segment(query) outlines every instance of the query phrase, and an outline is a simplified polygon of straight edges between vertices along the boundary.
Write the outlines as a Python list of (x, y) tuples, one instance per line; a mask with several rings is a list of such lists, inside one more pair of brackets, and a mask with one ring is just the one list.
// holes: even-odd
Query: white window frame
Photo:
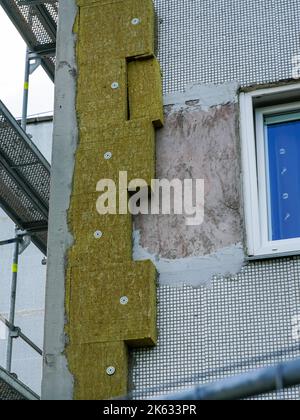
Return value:
[(240, 118), (242, 161), (244, 206), (247, 243), (247, 252), (250, 258), (261, 258), (273, 256), (289, 255), (300, 254), (300, 238), (274, 241), (269, 240), (268, 196), (267, 192), (266, 173), (267, 162), (265, 150), (265, 131), (264, 116), (270, 114), (282, 113), (295, 110), (300, 108), (300, 102), (293, 102), (283, 105), (272, 105), (261, 108), (254, 108), (254, 102), (255, 98), (270, 97), (275, 94), (278, 102), (278, 94), (300, 89), (300, 85), (296, 84), (283, 87), (259, 90), (247, 93), (240, 94)]

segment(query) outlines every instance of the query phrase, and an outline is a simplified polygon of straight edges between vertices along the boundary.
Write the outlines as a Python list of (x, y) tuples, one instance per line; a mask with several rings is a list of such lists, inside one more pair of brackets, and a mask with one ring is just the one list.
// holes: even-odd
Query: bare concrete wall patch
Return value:
[(134, 231), (133, 238), (134, 245), (133, 252), (133, 256), (135, 261), (150, 259), (155, 265), (159, 275), (159, 281), (160, 285), (167, 285), (176, 287), (180, 287), (185, 285), (197, 288), (202, 286), (206, 287), (210, 287), (214, 277), (225, 277), (237, 274), (241, 271), (245, 263), (245, 256), (242, 243), (230, 246), (210, 255), (175, 259), (171, 259), (161, 258), (157, 255), (151, 253), (140, 245), (140, 231)]

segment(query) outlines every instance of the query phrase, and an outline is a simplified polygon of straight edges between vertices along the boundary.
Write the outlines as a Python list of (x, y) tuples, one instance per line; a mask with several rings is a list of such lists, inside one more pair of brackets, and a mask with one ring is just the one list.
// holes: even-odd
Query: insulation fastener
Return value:
[(116, 370), (115, 367), (111, 366), (107, 368), (106, 371), (107, 375), (111, 376), (115, 374)]
[(112, 153), (110, 152), (106, 152), (104, 155), (105, 160), (110, 160), (112, 157)]
[(119, 88), (119, 83), (118, 82), (114, 82), (111, 84), (111, 88), (115, 90)]
[(140, 23), (140, 19), (138, 18), (133, 18), (131, 22), (133, 26), (134, 24), (135, 26), (139, 24)]
[(120, 301), (121, 305), (127, 305), (129, 301), (129, 300), (127, 296), (122, 296), (124, 297), (121, 297)]
[(103, 235), (104, 234), (100, 231), (96, 231), (94, 234), (94, 236), (96, 239), (100, 239)]

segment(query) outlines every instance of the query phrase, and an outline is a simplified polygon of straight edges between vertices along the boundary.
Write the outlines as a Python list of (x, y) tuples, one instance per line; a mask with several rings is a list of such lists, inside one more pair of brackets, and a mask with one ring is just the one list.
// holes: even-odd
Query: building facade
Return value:
[[(154, 0), (156, 35), (151, 31), (152, 15), (150, 1), (84, 1), (62, 0), (60, 6), (60, 25), (57, 50), (56, 93), (49, 242), (49, 257), (46, 304), (43, 399), (102, 398), (128, 393), (134, 398), (143, 398), (214, 381), (257, 368), (300, 357), (299, 321), (300, 317), (300, 250), (297, 195), (299, 155), (300, 64), (299, 2), (291, 0), (203, 0)], [(139, 177), (153, 175), (159, 179), (204, 179), (204, 221), (200, 225), (186, 226), (184, 215), (135, 215), (129, 221), (121, 215), (106, 219), (97, 215), (94, 200), (88, 208), (82, 204), (97, 196), (94, 176), (111, 178), (124, 169)], [(147, 119), (153, 123), (156, 133), (155, 174), (152, 170), (150, 131), (137, 134), (134, 127)], [(153, 71), (156, 55), (162, 71), (164, 123), (161, 116), (157, 72)], [(265, 396), (272, 398), (299, 399), (299, 388)], [(157, 300), (153, 302), (152, 273), (153, 266), (157, 272)], [(129, 89), (129, 117), (126, 111), (125, 87)], [(157, 340), (152, 330), (157, 308)], [(90, 27), (97, 28), (95, 37), (91, 38)], [(104, 318), (107, 330), (101, 336)], [(151, 44), (156, 38), (156, 53)], [(127, 64), (127, 82), (123, 69)]]

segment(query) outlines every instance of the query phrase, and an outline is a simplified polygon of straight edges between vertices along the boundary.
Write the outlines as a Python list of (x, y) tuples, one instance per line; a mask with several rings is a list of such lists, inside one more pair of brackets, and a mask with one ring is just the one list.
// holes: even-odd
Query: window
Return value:
[(300, 101), (296, 101), (300, 96), (300, 86), (298, 84), (289, 87), (258, 91), (241, 95), (241, 127), (245, 210), (248, 254), (254, 257), (261, 257), (273, 255), (300, 253)]

